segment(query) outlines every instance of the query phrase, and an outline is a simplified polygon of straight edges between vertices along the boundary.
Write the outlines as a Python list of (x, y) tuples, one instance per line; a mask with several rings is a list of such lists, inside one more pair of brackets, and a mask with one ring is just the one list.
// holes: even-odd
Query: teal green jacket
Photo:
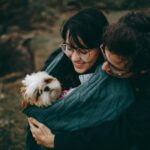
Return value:
[[(52, 105), (48, 107), (44, 108), (30, 107), (23, 111), (27, 116), (31, 116), (43, 123), (51, 129), (54, 134), (58, 133), (75, 131), (91, 127), (100, 125), (106, 121), (110, 121), (113, 120), (129, 107), (133, 103), (134, 99), (134, 95), (132, 89), (128, 80), (126, 79), (119, 79), (112, 77), (108, 76), (101, 68), (101, 64), (98, 64), (91, 78), (86, 82), (80, 85), (71, 93), (63, 99), (57, 101)], [(53, 74), (53, 70), (54, 71), (59, 73), (59, 69), (56, 68), (60, 68), (59, 63), (63, 58), (63, 53), (58, 53), (55, 58), (48, 66), (46, 70), (49, 74)], [(27, 140), (27, 144), (31, 145), (26, 150), (32, 150), (32, 140)], [(33, 137), (28, 136), (29, 139)], [(65, 71), (63, 74), (65, 75)]]

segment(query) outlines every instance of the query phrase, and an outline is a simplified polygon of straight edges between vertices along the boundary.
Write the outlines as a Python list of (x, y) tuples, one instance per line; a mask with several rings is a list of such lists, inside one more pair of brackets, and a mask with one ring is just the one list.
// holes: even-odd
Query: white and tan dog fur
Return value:
[(61, 93), (61, 85), (60, 83), (55, 77), (51, 76), (47, 73), (43, 71), (41, 72), (33, 73), (30, 75), (26, 75), (25, 79), (22, 81), (23, 85), (23, 86), (21, 89), (21, 93), (23, 97), (22, 106), (24, 108), (26, 108), (29, 104), (31, 105), (35, 105), (39, 107), (45, 107), (50, 105), (60, 97)]

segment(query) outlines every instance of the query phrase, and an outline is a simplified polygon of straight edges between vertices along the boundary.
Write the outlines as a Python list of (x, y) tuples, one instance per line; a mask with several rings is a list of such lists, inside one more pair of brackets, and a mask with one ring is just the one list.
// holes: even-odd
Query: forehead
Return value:
[(105, 50), (105, 54), (108, 61), (115, 67), (122, 70), (123, 69), (125, 69), (125, 67), (129, 61), (125, 58), (119, 55), (120, 54), (116, 54), (112, 53), (106, 46)]
[(66, 36), (66, 43), (70, 44), (72, 47), (81, 47), (86, 48), (87, 47), (85, 43), (83, 41), (80, 36), (77, 35), (76, 37), (72, 37), (70, 34), (70, 32), (68, 29)]

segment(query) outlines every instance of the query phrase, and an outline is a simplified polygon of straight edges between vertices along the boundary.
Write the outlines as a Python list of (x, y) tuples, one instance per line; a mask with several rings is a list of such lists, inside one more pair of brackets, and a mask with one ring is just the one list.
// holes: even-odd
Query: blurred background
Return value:
[(27, 122), (25, 116), (22, 114), (20, 106), (20, 99), (21, 99), (19, 90), (21, 86), (21, 81), (26, 74), (40, 70), (48, 56), (52, 52), (57, 48), (58, 48), (61, 42), (60, 31), (62, 24), (72, 15), (81, 9), (88, 7), (95, 6), (102, 10), (108, 18), (110, 23), (117, 21), (118, 18), (126, 13), (131, 10), (137, 10), (141, 9), (150, 8), (150, 0), (83, 0), (0, 0), (0, 150), (21, 150), (25, 149), (25, 129)]

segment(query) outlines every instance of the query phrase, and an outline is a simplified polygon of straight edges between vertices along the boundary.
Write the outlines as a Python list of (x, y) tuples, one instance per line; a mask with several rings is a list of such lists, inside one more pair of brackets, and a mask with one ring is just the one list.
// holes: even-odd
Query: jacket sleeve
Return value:
[(134, 102), (127, 110), (122, 113), (119, 117), (114, 120), (110, 121), (104, 123), (99, 126), (84, 130), (70, 133), (58, 134), (56, 134), (55, 139), (55, 150), (93, 150), (91, 149), (98, 150), (118, 150), (122, 149), (126, 150), (130, 147), (135, 146), (133, 145), (138, 145), (138, 147), (142, 147), (142, 150), (145, 150), (150, 149), (150, 145), (148, 139), (150, 139), (150, 102), (149, 95), (148, 97), (139, 101)]
[[(103, 124), (97, 127), (95, 127), (85, 130), (70, 133), (60, 134), (56, 134), (55, 139), (55, 144), (54, 142), (55, 148), (55, 150), (101, 150), (99, 149), (106, 150), (110, 150), (112, 147), (113, 145), (113, 148), (118, 147), (118, 144), (115, 144), (116, 141), (119, 143), (120, 142), (116, 140), (115, 141), (113, 137), (110, 138), (110, 136), (112, 133), (115, 122), (111, 121)], [(118, 138), (116, 132), (115, 133), (114, 131), (115, 135), (112, 135), (119, 140), (119, 136)], [(115, 150), (117, 150), (116, 148)], [(107, 144), (108, 143), (110, 144)]]

